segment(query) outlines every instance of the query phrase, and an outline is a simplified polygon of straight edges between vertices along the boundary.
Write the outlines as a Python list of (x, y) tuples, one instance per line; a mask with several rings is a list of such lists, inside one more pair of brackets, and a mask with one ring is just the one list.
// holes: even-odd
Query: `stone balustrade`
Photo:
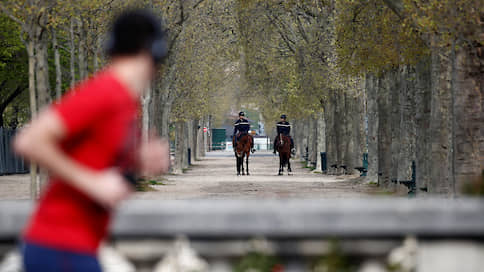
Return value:
[[(376, 199), (315, 199), (281, 200), (132, 200), (124, 203), (115, 217), (112, 228), (111, 246), (139, 267), (145, 267), (145, 271), (153, 271), (153, 266), (158, 263), (159, 272), (177, 257), (175, 252), (191, 252), (207, 261), (208, 271), (212, 271), (214, 267), (227, 267), (236, 259), (251, 251), (258, 251), (287, 258), (286, 267), (293, 267), (293, 271), (310, 271), (305, 260), (328, 254), (331, 250), (332, 239), (336, 239), (343, 253), (356, 258), (361, 266), (360, 271), (375, 266), (374, 259), (381, 264), (394, 256), (413, 256), (410, 262), (417, 271), (437, 271), (446, 272), (456, 268), (456, 257), (465, 260), (469, 272), (476, 271), (471, 267), (483, 267), (484, 248), (481, 243), (484, 233), (484, 201), (479, 199), (410, 199), (380, 198)], [(0, 245), (12, 245), (32, 208), (32, 203), (28, 201), (1, 201), (0, 206)], [(185, 241), (179, 251), (174, 240)], [(438, 268), (450, 267), (446, 270), (429, 270)], [(164, 262), (157, 263), (163, 258)]]

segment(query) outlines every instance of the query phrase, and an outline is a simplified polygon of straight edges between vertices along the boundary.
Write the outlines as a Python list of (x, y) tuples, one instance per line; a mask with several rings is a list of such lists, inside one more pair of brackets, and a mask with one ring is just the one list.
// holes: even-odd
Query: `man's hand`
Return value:
[(91, 180), (83, 182), (85, 192), (95, 201), (108, 209), (112, 209), (118, 206), (120, 202), (129, 196), (133, 189), (129, 184), (118, 171), (114, 169), (111, 169), (94, 175)]
[(158, 138), (151, 137), (147, 142), (141, 144), (140, 151), (140, 159), (141, 175), (157, 175), (165, 173), (168, 171), (170, 165), (169, 154), (169, 146), (168, 141)]

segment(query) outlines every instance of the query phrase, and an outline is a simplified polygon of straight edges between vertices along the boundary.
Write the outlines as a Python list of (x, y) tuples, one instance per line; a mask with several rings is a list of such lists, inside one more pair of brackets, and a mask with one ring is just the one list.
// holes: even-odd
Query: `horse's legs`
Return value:
[(249, 154), (251, 153), (248, 153), (246, 157), (246, 171), (247, 175), (251, 175), (249, 173)]
[(287, 158), (288, 170), (288, 174), (289, 176), (292, 171), (290, 161), (290, 157)]
[(283, 158), (280, 154), (280, 164), (279, 171), (278, 175), (282, 175), (283, 173)]
[(240, 159), (241, 170), (241, 174), (244, 175), (245, 175), (244, 166), (244, 155), (245, 157), (244, 153)]
[(237, 172), (237, 176), (240, 176), (240, 163), (239, 158), (236, 154), (236, 164)]

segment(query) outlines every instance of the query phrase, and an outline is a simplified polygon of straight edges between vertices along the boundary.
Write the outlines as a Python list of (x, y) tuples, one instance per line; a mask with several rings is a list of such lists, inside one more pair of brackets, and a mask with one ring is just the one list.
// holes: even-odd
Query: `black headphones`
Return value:
[(168, 48), (166, 40), (163, 35), (156, 37), (156, 39), (152, 42), (151, 49), (151, 55), (155, 63), (159, 63), (167, 56), (168, 52)]

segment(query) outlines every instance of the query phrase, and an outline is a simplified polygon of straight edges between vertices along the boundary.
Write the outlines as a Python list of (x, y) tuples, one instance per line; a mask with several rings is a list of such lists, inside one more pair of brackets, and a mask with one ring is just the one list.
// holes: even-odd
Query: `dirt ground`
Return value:
[(236, 198), (240, 199), (247, 198), (302, 198), (325, 197), (366, 197), (382, 193), (377, 190), (375, 185), (364, 184), (358, 176), (331, 176), (313, 173), (297, 161), (292, 161), (293, 175), (289, 176), (285, 172), (283, 176), (278, 176), (279, 159), (270, 152), (256, 152), (249, 160), (250, 176), (236, 176), (236, 167), (234, 155), (230, 152), (211, 152), (201, 161), (196, 161), (184, 175), (166, 175), (162, 180), (163, 185), (154, 185), (156, 191), (138, 193), (133, 197), (145, 199), (159, 198), (168, 199), (213, 199)]
[[(286, 172), (283, 177), (277, 175), (279, 162), (277, 157), (268, 152), (257, 152), (251, 157), (249, 162), (250, 176), (236, 176), (235, 159), (232, 152), (209, 152), (203, 160), (194, 162), (192, 166), (182, 175), (167, 175), (159, 179), (161, 185), (152, 185), (154, 191), (144, 192), (138, 192), (132, 197), (138, 199), (213, 199), (236, 198), (240, 199), (247, 198), (306, 198), (323, 197), (328, 198), (335, 197), (339, 198), (346, 197), (369, 197), (384, 194), (373, 185), (363, 183), (358, 176), (332, 176), (313, 173), (297, 161), (292, 161), (293, 175), (289, 177)], [(0, 177), (0, 199), (29, 199), (29, 175), (9, 175)]]

